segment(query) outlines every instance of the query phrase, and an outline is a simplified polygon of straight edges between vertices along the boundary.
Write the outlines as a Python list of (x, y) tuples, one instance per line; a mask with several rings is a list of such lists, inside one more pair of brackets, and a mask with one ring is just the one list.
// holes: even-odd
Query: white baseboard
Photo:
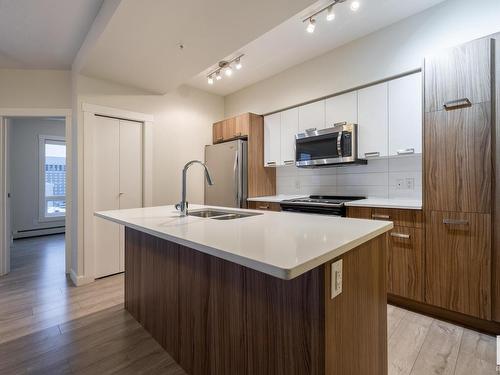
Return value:
[(72, 268), (70, 271), (70, 277), (73, 283), (76, 287), (91, 283), (95, 281), (96, 280), (92, 277), (90, 277), (83, 275), (78, 276)]
[(17, 239), (33, 237), (48, 235), (55, 234), (60, 234), (65, 233), (65, 228), (44, 228), (44, 229), (25, 231), (27, 232), (14, 232), (13, 235), (13, 239)]

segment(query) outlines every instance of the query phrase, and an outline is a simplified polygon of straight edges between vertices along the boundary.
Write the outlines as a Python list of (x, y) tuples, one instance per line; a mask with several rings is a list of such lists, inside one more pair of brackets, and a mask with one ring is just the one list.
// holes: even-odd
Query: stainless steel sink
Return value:
[(242, 218), (254, 216), (261, 215), (261, 213), (248, 212), (244, 211), (228, 211), (208, 209), (203, 209), (205, 210), (188, 211), (188, 216), (195, 216), (205, 218), (210, 218), (218, 220), (229, 220)]
[(206, 210), (192, 211), (188, 211), (188, 216), (195, 216), (200, 217), (207, 218), (224, 215), (231, 213), (231, 212), (216, 210), (208, 209)]

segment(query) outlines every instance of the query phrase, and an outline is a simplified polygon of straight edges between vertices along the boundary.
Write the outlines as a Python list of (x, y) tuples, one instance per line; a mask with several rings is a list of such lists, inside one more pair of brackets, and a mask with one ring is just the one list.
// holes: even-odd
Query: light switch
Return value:
[(332, 262), (331, 271), (331, 299), (335, 298), (337, 296), (342, 293), (342, 260), (339, 260), (333, 263)]

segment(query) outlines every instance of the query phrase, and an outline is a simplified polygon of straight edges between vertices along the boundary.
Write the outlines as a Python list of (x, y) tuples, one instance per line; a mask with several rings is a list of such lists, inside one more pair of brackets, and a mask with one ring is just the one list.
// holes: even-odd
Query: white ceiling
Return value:
[(243, 69), (234, 73), (230, 78), (224, 77), (212, 85), (208, 85), (206, 76), (216, 65), (209, 67), (188, 82), (189, 85), (220, 95), (227, 95), (312, 58), (324, 54), (333, 49), (426, 9), (444, 1), (443, 0), (360, 0), (361, 6), (357, 12), (352, 12), (349, 7), (349, 0), (334, 7), (336, 18), (331, 22), (325, 21), (325, 14), (317, 15), (316, 31), (312, 35), (305, 31), (306, 24), (301, 23), (303, 19), (332, 1), (319, 1), (243, 47), (224, 57), (227, 59), (235, 56), (239, 53), (246, 53), (242, 60)]
[(0, 68), (70, 69), (71, 65), (104, 0), (0, 0)]
[[(105, 79), (158, 93), (163, 93), (183, 83), (220, 59), (260, 36), (308, 6), (315, 0), (237, 0), (183, 0), (122, 0), (114, 14), (92, 49), (85, 58), (82, 73), (93, 77)], [(179, 42), (184, 45), (183, 51), (178, 48)]]

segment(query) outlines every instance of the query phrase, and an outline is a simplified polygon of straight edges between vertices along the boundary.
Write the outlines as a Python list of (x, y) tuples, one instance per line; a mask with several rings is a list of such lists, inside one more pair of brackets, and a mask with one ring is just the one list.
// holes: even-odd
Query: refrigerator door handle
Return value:
[(233, 173), (235, 179), (236, 185), (235, 183), (236, 189), (236, 199), (237, 207), (241, 206), (240, 205), (239, 188), (239, 175), (238, 171), (239, 159), (238, 151), (236, 151), (235, 154), (234, 164)]

